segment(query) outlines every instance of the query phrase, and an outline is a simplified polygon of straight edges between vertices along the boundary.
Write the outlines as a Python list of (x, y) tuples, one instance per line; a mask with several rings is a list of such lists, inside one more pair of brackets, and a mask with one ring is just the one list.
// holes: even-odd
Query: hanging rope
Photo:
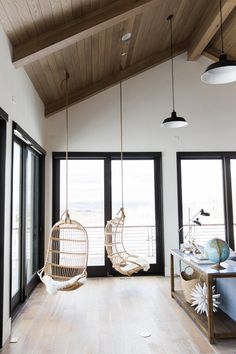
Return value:
[(120, 80), (120, 141), (121, 159), (121, 204), (123, 210), (124, 208), (124, 196), (123, 179), (123, 109), (122, 92), (122, 80)]
[(68, 186), (69, 182), (68, 177), (69, 174), (68, 169), (69, 169), (68, 162), (69, 138), (69, 128), (68, 130), (69, 123), (68, 119), (69, 115), (69, 95), (68, 84), (70, 77), (69, 73), (66, 70), (65, 73), (65, 79), (62, 80), (61, 85), (61, 89), (65, 83), (65, 122), (66, 130), (65, 128), (66, 138), (66, 174), (65, 193), (65, 202), (66, 206), (64, 214), (65, 214), (66, 218), (66, 220), (69, 216), (69, 207), (68, 198), (69, 200), (68, 193)]
[(66, 100), (66, 211), (68, 214), (68, 139), (69, 141), (68, 134), (69, 136), (68, 127), (68, 81), (70, 77), (67, 71), (65, 75), (66, 91), (66, 96), (65, 94)]
[(223, 27), (222, 12), (222, 1), (220, 0), (220, 26), (221, 42), (221, 52), (224, 53), (223, 37)]
[(170, 42), (171, 58), (171, 69), (172, 85), (172, 99), (173, 111), (175, 111), (175, 107), (174, 92), (174, 78), (173, 57), (173, 40), (172, 27), (172, 23), (173, 15), (170, 15), (167, 19), (170, 23)]

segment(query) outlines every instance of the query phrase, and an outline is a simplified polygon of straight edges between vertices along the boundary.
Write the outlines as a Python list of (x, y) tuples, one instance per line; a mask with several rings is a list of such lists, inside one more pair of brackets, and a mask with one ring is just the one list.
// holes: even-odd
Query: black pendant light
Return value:
[(172, 27), (172, 20), (174, 15), (172, 14), (168, 16), (167, 19), (170, 23), (170, 39), (171, 59), (171, 67), (172, 87), (172, 98), (173, 110), (171, 114), (171, 117), (166, 118), (161, 125), (162, 127), (173, 128), (180, 128), (185, 126), (188, 125), (187, 121), (182, 117), (177, 116), (177, 114), (175, 110), (174, 89), (174, 79), (173, 60), (173, 54)]
[(219, 61), (208, 66), (204, 73), (202, 74), (201, 79), (204, 82), (210, 84), (223, 84), (232, 82), (236, 81), (236, 61), (227, 59), (227, 55), (224, 52), (223, 36), (222, 19), (222, 1), (220, 0), (220, 24), (221, 46), (221, 53), (219, 57)]

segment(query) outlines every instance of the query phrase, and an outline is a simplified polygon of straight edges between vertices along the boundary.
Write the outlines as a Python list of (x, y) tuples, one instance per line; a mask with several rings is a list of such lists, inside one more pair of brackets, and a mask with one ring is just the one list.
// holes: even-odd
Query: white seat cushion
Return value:
[[(120, 268), (126, 272), (129, 272), (137, 268), (137, 264), (140, 265), (143, 269), (145, 271), (149, 271), (147, 270), (151, 267), (150, 266), (147, 260), (143, 258), (139, 257), (134, 257), (130, 256), (129, 258), (128, 256), (127, 262), (128, 264)], [(135, 262), (138, 264), (133, 263), (129, 263), (129, 261), (134, 262)]]

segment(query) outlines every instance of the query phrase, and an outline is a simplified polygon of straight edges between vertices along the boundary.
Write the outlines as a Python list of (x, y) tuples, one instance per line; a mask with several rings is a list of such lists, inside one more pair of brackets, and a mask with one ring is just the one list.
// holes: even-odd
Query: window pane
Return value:
[(232, 192), (233, 210), (233, 217), (234, 235), (234, 244), (236, 249), (236, 159), (231, 159), (231, 176)]
[(22, 155), (21, 147), (16, 143), (14, 143), (13, 171), (13, 182), (12, 215), (12, 298), (20, 288), (20, 246), (21, 242), (20, 239), (21, 225), (20, 221), (21, 213), (21, 153)]
[[(188, 223), (189, 217), (191, 218), (202, 209), (205, 211), (210, 213), (210, 217), (204, 216), (199, 216), (199, 220), (203, 226), (194, 225), (190, 230), (197, 243), (203, 245), (211, 238), (217, 237), (225, 239), (224, 205), (223, 196), (223, 186), (222, 165), (222, 161), (214, 159), (206, 160), (197, 159), (197, 160), (181, 160), (182, 184), (182, 196), (183, 218), (183, 224)], [(189, 227), (184, 227), (184, 237), (189, 231)]]
[(39, 207), (39, 197), (38, 193), (39, 185), (39, 160), (36, 155), (29, 150), (27, 156), (26, 179), (26, 270), (27, 282), (30, 280), (37, 270), (38, 266), (38, 243), (39, 231), (38, 227)]
[[(79, 222), (85, 227), (88, 234), (89, 242), (89, 253), (88, 264), (89, 266), (104, 265), (105, 261), (104, 248), (104, 160), (68, 160), (69, 177), (68, 181), (69, 197), (69, 210), (71, 218)], [(64, 212), (66, 199), (66, 187), (65, 183), (66, 179), (66, 162), (61, 159), (60, 164), (60, 213)]]
[[(123, 160), (124, 172), (124, 205), (126, 217), (124, 231), (124, 243), (128, 252), (132, 254), (141, 256), (147, 259), (151, 263), (156, 263), (156, 242), (155, 219), (155, 203), (154, 180), (154, 160)], [(116, 160), (112, 162), (112, 215), (114, 216), (119, 210), (121, 206), (121, 162)]]

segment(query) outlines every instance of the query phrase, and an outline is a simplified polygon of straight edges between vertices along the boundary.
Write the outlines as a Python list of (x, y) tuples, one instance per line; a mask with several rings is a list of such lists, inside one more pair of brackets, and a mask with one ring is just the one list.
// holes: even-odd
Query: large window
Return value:
[(0, 192), (0, 245), (1, 243), (0, 250), (0, 348), (2, 348), (3, 340), (3, 306), (4, 284), (4, 250), (5, 228), (5, 173), (6, 151), (6, 136), (8, 116), (7, 113), (0, 108), (0, 187), (1, 185)]
[[(85, 227), (88, 234), (89, 242), (89, 251), (88, 266), (94, 266), (98, 265), (104, 266), (104, 242), (103, 238), (104, 216), (104, 160), (97, 160), (91, 159), (89, 160), (72, 160), (68, 162), (68, 175), (69, 179), (68, 182), (69, 188), (68, 195), (70, 215), (72, 219), (77, 220)], [(66, 191), (66, 165), (65, 160), (61, 160), (60, 163), (60, 215), (65, 211)]]
[(42, 265), (43, 255), (43, 240), (44, 236), (43, 229), (44, 211), (43, 213), (44, 199), (44, 152), (19, 126), (14, 123), (13, 128), (13, 150), (12, 173), (12, 226), (11, 249), (11, 308), (13, 314), (19, 303), (24, 301), (38, 282), (37, 271)]
[[(89, 275), (113, 275), (114, 271), (105, 253), (104, 242), (104, 228), (106, 221), (115, 216), (121, 206), (121, 166), (119, 154), (95, 154), (69, 153), (69, 209), (71, 217), (82, 223), (88, 232), (89, 242), (89, 252), (88, 271)], [(151, 265), (150, 274), (163, 274), (162, 226), (161, 209), (161, 175), (160, 154), (124, 154), (124, 205), (126, 217), (124, 232), (124, 241), (126, 249), (131, 253), (139, 255), (148, 259)], [(54, 203), (53, 212), (53, 223), (55, 223), (65, 209), (65, 155), (61, 153), (54, 153), (53, 175), (54, 185), (53, 199)]]
[(21, 192), (22, 178), (21, 180), (22, 172), (22, 150), (21, 145), (14, 141), (13, 154), (13, 179), (12, 202), (12, 276), (11, 289), (12, 297), (14, 297), (20, 289), (21, 265), (20, 266), (21, 256), (21, 196)]
[[(199, 216), (200, 225), (191, 223), (191, 232), (197, 243), (203, 245), (211, 238), (217, 237), (226, 240), (234, 249), (234, 227), (236, 215), (236, 205), (232, 201), (232, 196), (236, 196), (236, 160), (232, 159), (233, 153), (177, 153), (178, 166), (179, 206), (179, 224), (180, 228), (184, 225), (188, 223), (191, 218), (202, 209), (206, 212), (210, 213), (210, 216)], [(189, 231), (189, 227), (185, 226), (180, 234), (180, 242), (183, 242)]]
[[(156, 263), (156, 237), (155, 206), (154, 160), (139, 160), (128, 160), (124, 161), (124, 200), (125, 212), (127, 216), (124, 229), (124, 236), (127, 252), (139, 255), (147, 259), (151, 265)], [(118, 211), (121, 205), (121, 170), (120, 161), (112, 161), (112, 215), (115, 215)]]
[(235, 158), (231, 158), (230, 161), (231, 180), (232, 190), (232, 194), (233, 212), (233, 224), (234, 242), (235, 247), (236, 245), (236, 155)]
[(40, 192), (40, 156), (35, 151), (29, 150), (27, 151), (26, 170), (26, 208), (25, 212), (26, 220), (26, 231), (25, 246), (26, 252), (25, 256), (26, 260), (26, 277), (28, 283), (38, 270), (39, 262), (39, 252), (38, 245), (40, 245), (40, 239), (39, 241), (40, 233)]

